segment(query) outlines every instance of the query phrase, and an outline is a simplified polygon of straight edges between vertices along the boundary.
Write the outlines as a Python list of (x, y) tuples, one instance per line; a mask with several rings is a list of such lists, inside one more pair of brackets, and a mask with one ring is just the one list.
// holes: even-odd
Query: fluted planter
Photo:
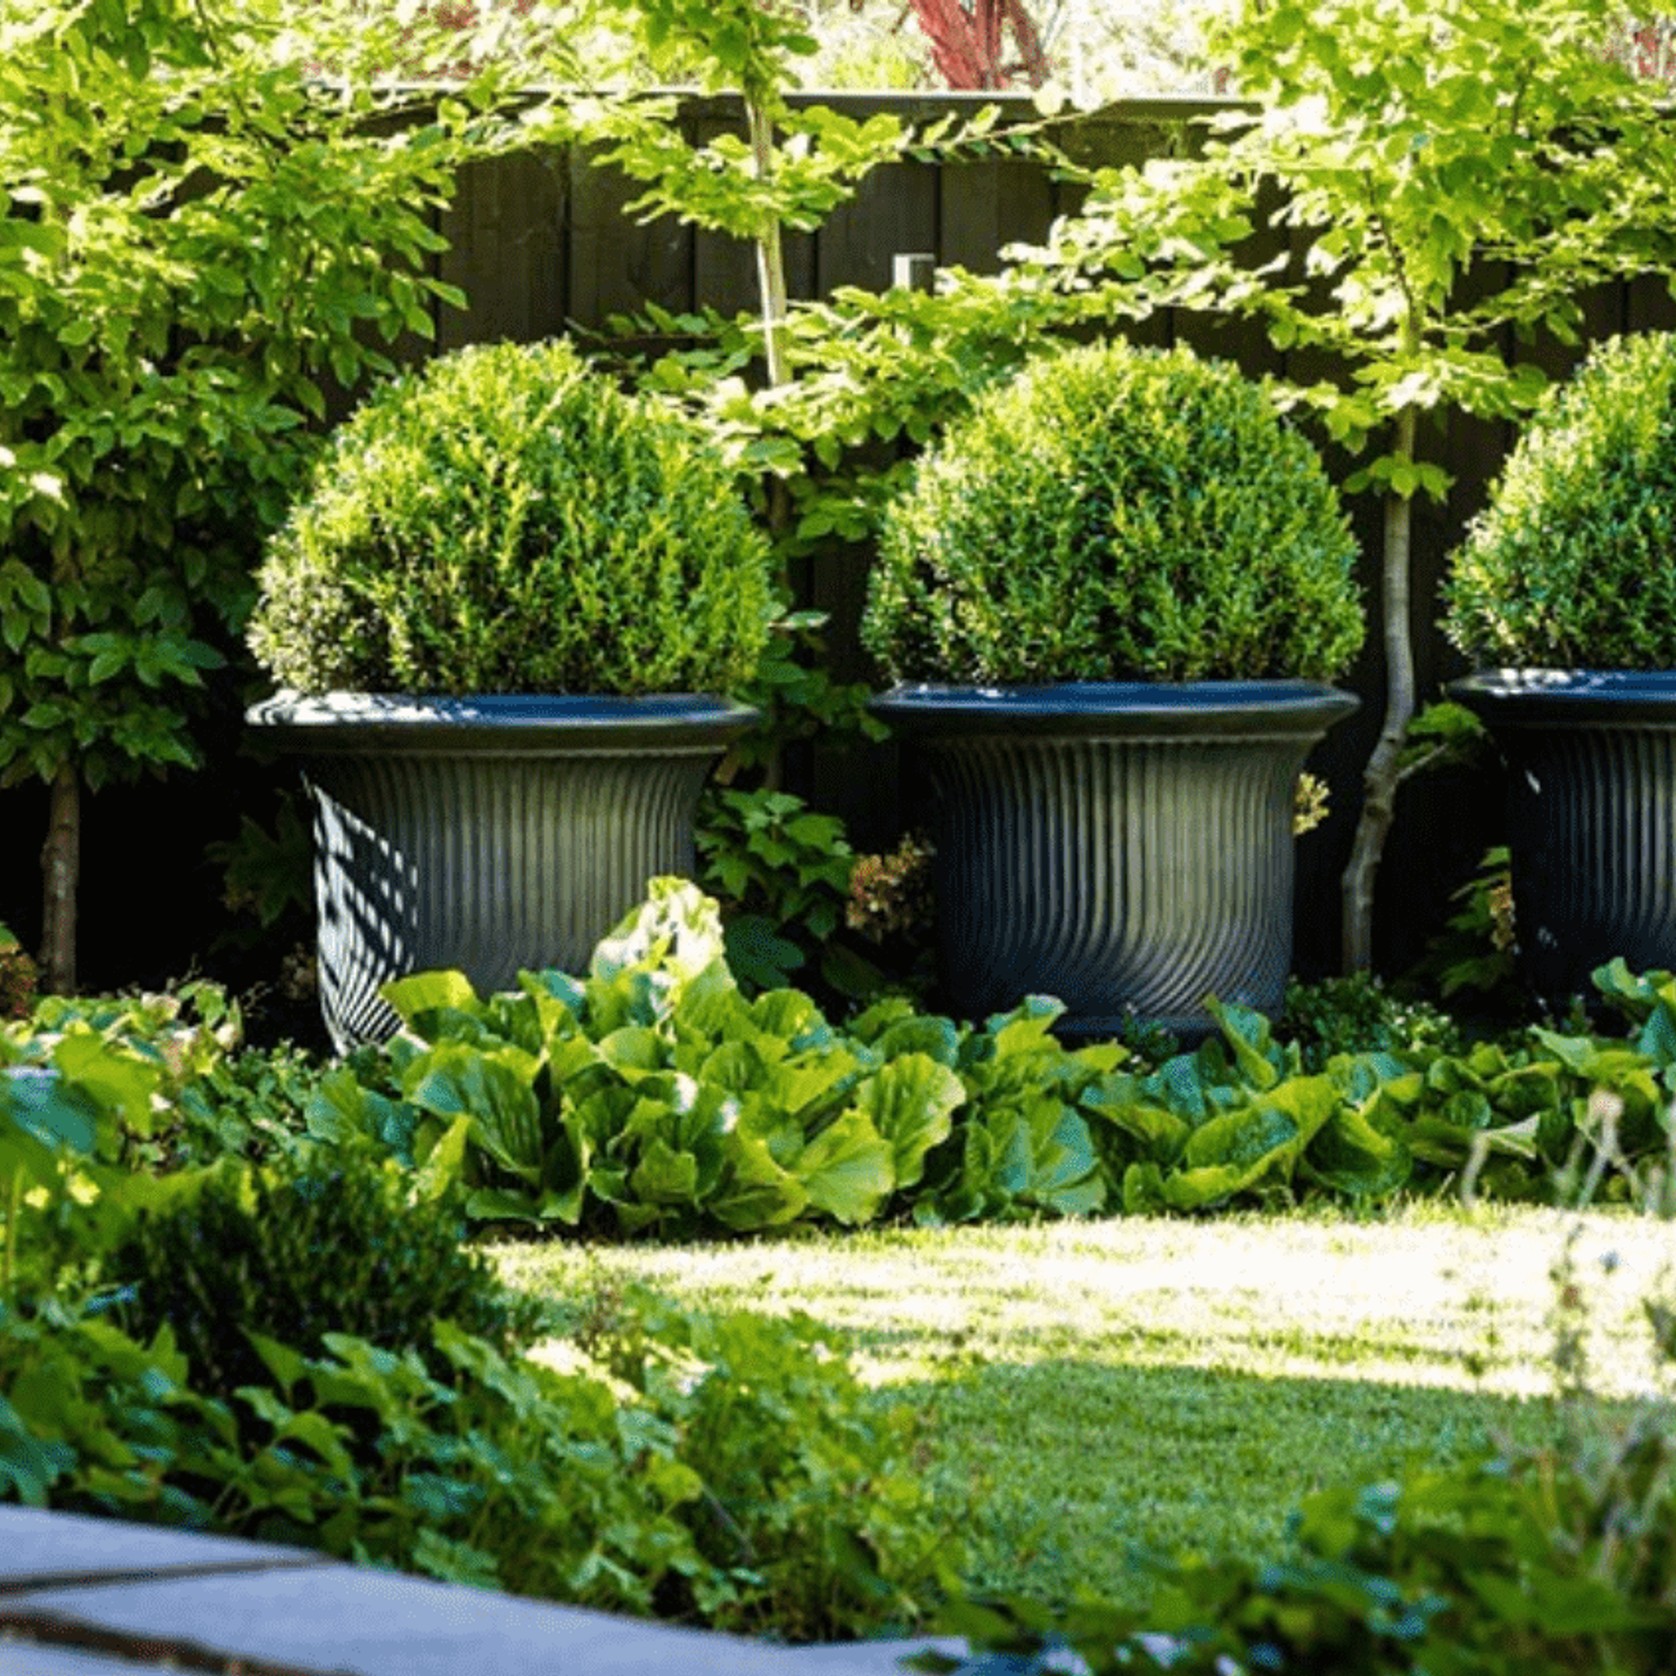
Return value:
[(1282, 1000), (1292, 949), (1294, 784), (1310, 749), (1358, 700), (1329, 686), (1300, 680), (1180, 684), (1096, 683), (990, 689), (922, 685), (899, 687), (874, 703), (908, 743), (934, 844), (940, 974), (950, 1003), (962, 1015), (977, 1019), (1033, 993), (1056, 996), (1068, 1006), (1063, 1028), (1081, 1036), (1111, 1033), (1132, 1013), (1191, 1035), (1207, 1027), (1206, 995), (1274, 1011)]
[(1508, 832), (1521, 971), (1539, 995), (1557, 1004), (1591, 992), (1590, 973), (1617, 955), (1637, 970), (1676, 967), (1676, 672), (1504, 670), (1482, 672), (1450, 684), (1449, 695), (1474, 711), (1489, 728), (1508, 765)]
[(398, 1020), (377, 993), (389, 979), (433, 967), (462, 969), (481, 991), (510, 988), (521, 968), (584, 970), (596, 941), (642, 898), (650, 877), (693, 872), (693, 815), (700, 790), (722, 749), (754, 721), (755, 711), (722, 699), (681, 695), (631, 698), (489, 696), (457, 699), (338, 694), (311, 699), (284, 694), (249, 711), (248, 720), (280, 747), (299, 756), (313, 803), (321, 1007), (338, 1050), (393, 1034)]

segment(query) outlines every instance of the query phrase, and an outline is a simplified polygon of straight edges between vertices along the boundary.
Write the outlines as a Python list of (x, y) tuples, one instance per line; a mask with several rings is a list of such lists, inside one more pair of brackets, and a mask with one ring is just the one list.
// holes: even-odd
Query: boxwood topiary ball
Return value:
[(1571, 382), (1548, 390), (1453, 561), (1445, 592), (1447, 634), (1478, 664), (1509, 667), (1663, 669), (1676, 667), (1676, 336), (1652, 334), (1610, 340), (1596, 347)]
[(1327, 680), (1343, 672), (1361, 645), (1364, 624), (1352, 570), (1355, 546), (1337, 496), (1312, 445), (1281, 419), (1267, 393), (1227, 364), (1113, 344), (1073, 350), (1034, 362), (1014, 383), (985, 395), (921, 462), (911, 488), (889, 509), (863, 628), (863, 641), (893, 679), (988, 683), (1291, 677)]
[(731, 470), (691, 423), (649, 399), (625, 394), (560, 343), (481, 346), (443, 357), (379, 390), (332, 436), (303, 497), (270, 544), (250, 633), (252, 649), (281, 685), (310, 694), (338, 690), (435, 695), (514, 693), (633, 695), (654, 692), (730, 692), (751, 677), (775, 611), (766, 538), (751, 519)]

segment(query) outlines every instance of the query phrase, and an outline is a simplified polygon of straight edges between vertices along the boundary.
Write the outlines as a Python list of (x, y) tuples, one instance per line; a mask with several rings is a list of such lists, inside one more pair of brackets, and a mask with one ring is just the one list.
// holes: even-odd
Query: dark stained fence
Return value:
[[(665, 220), (645, 226), (625, 213), (638, 188), (580, 153), (527, 154), (471, 169), (441, 229), (451, 243), (438, 271), (469, 294), (468, 309), (439, 311), (437, 347), (500, 339), (529, 340), (602, 323), (651, 301), (678, 312), (703, 304), (730, 313), (755, 308), (754, 258), (748, 247)], [(899, 253), (925, 252), (980, 273), (997, 270), (1007, 244), (1035, 241), (1078, 202), (1078, 191), (1035, 162), (1014, 160), (899, 164), (880, 170), (817, 232), (788, 240), (789, 285), (794, 298), (822, 297), (843, 284), (883, 290)], [(160, 790), (106, 793), (89, 807), (86, 977), (104, 983), (182, 967), (201, 936), (213, 876), (198, 859), (198, 845), (231, 825), (207, 775), (174, 778)], [(1499, 833), (1499, 786), (1493, 769), (1434, 777), (1406, 789), (1381, 889), (1380, 963), (1392, 969), (1410, 962), (1445, 913), (1448, 893)], [(1326, 827), (1299, 842), (1298, 964), (1306, 972), (1329, 970), (1337, 955), (1337, 885), (1358, 797), (1358, 771), (1376, 731), (1384, 667), (1376, 633), (1348, 682), (1366, 701), (1362, 714), (1338, 730), (1315, 765), (1331, 784), (1335, 813)], [(1443, 559), (1478, 506), (1511, 438), (1506, 427), (1461, 420), (1427, 431), (1423, 446), (1457, 478), (1447, 508), (1416, 508), (1414, 616), (1421, 688), (1428, 695), (1462, 666), (1434, 629)], [(818, 752), (794, 766), (802, 789), (849, 820), (859, 845), (888, 844), (899, 820), (893, 748)], [(1134, 101), (1076, 119), (1055, 137), (1079, 161), (1116, 164), (1164, 155), (1189, 144), (1187, 123), (1214, 107), (1203, 100)], [(26, 789), (0, 793), (0, 917), (33, 934), (41, 801)], [(1274, 350), (1256, 327), (1207, 319), (1158, 317), (1134, 332), (1146, 343), (1186, 342), (1257, 372), (1322, 377), (1329, 369)], [(805, 585), (808, 601), (833, 613), (837, 667), (852, 678), (865, 674), (853, 633), (865, 585), (865, 556), (851, 552), (811, 563)], [(1587, 299), (1592, 333), (1676, 327), (1676, 314), (1662, 280), (1648, 279)], [(859, 118), (884, 110), (914, 121), (1001, 103), (1010, 118), (1033, 119), (1029, 103), (963, 95), (837, 95), (821, 100)], [(134, 865), (126, 834), (146, 826), (176, 835), (198, 828), (202, 834), (156, 863), (156, 913), (142, 931), (135, 921)], [(682, 107), (688, 134), (703, 137), (743, 127), (735, 101), (693, 98)], [(1365, 500), (1355, 508), (1369, 599), (1375, 598), (1378, 510)], [(1559, 374), (1577, 352), (1542, 345), (1521, 350)], [(132, 932), (153, 945), (143, 961), (133, 946)], [(214, 753), (231, 752), (232, 727)]]
[[(624, 213), (637, 189), (618, 174), (576, 154), (512, 159), (473, 171), (443, 229), (453, 245), (440, 270), (471, 296), (468, 312), (446, 311), (439, 323), (443, 346), (499, 338), (530, 338), (606, 322), (649, 301), (677, 311), (704, 305), (729, 313), (755, 308), (754, 267), (749, 247), (667, 221), (643, 226)], [(894, 165), (880, 170), (817, 233), (792, 237), (788, 246), (789, 287), (794, 298), (826, 296), (839, 286), (888, 287), (897, 254), (923, 252), (980, 273), (996, 270), (1009, 243), (1040, 241), (1056, 216), (1075, 209), (1079, 192), (1036, 162), (1012, 159)], [(1493, 768), (1435, 776), (1406, 788), (1381, 893), (1380, 945), (1387, 965), (1408, 963), (1446, 912), (1448, 893), (1499, 834), (1499, 782)], [(1337, 884), (1357, 803), (1359, 770), (1377, 729), (1384, 657), (1375, 633), (1348, 683), (1365, 698), (1364, 710), (1323, 748), (1317, 767), (1332, 787), (1334, 814), (1327, 826), (1299, 843), (1299, 966), (1316, 972), (1332, 966), (1337, 945)], [(1479, 505), (1511, 438), (1505, 426), (1457, 419), (1429, 430), (1422, 446), (1456, 475), (1447, 507), (1416, 506), (1414, 617), (1421, 691), (1428, 696), (1463, 666), (1435, 629), (1438, 587), (1447, 553)], [(795, 768), (803, 790), (850, 821), (858, 844), (889, 843), (899, 822), (894, 754), (889, 747), (864, 752), (821, 750)], [(1129, 102), (1069, 123), (1055, 138), (1078, 161), (1110, 164), (1139, 161), (1190, 146), (1190, 120), (1216, 107), (1203, 100)], [(1273, 349), (1257, 326), (1200, 317), (1155, 318), (1134, 331), (1143, 342), (1175, 343), (1230, 358), (1249, 371), (1310, 379), (1328, 375), (1328, 366)], [(850, 551), (812, 562), (805, 583), (807, 601), (833, 613), (836, 666), (849, 677), (865, 675), (853, 632), (865, 587), (866, 557)], [(1676, 325), (1676, 311), (1661, 280), (1643, 280), (1587, 299), (1590, 335)], [(886, 110), (913, 122), (994, 103), (984, 96), (824, 95), (825, 101), (858, 118)], [(694, 99), (683, 108), (687, 132), (698, 139), (742, 127), (738, 106), (727, 99)], [(1355, 510), (1369, 600), (1375, 599), (1378, 509), (1364, 500)], [(1519, 349), (1553, 373), (1564, 373), (1577, 352), (1550, 345)], [(1009, 118), (1032, 119), (1029, 103), (1001, 101)]]

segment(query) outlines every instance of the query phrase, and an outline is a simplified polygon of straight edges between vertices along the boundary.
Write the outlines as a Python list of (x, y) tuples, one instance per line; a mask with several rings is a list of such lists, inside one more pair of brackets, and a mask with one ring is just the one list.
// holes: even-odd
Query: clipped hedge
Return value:
[(763, 650), (775, 610), (766, 537), (753, 523), (730, 470), (686, 420), (649, 399), (627, 395), (556, 343), (475, 347), (439, 359), (380, 390), (337, 431), (313, 473), (309, 490), (270, 544), (248, 638), (259, 659), (282, 685), (306, 693), (346, 690), (427, 694), (729, 692), (749, 679)]
[(865, 646), (894, 679), (987, 683), (1285, 677), (1330, 679), (1344, 671), (1362, 643), (1364, 624), (1352, 570), (1355, 546), (1337, 496), (1312, 445), (1282, 421), (1265, 391), (1225, 363), (1109, 343), (1040, 359), (1011, 384), (989, 393), (923, 458), (911, 487), (888, 511), (863, 628)]
[(183, 1177), (183, 1191), (133, 1221), (104, 1262), (105, 1278), (124, 1288), (123, 1324), (136, 1339), (147, 1343), (166, 1325), (191, 1367), (194, 1390), (225, 1399), (265, 1377), (265, 1364), (248, 1335), (255, 1332), (306, 1355), (322, 1355), (329, 1334), (347, 1334), (391, 1352), (429, 1352), (434, 1321), (445, 1320), (506, 1352), (536, 1329), (532, 1313), (501, 1286), (487, 1257), (460, 1243), (465, 1229), (457, 1211), (439, 1200), (412, 1202), (409, 1180), (400, 1171), (305, 1155), (264, 1170), (215, 1168)]
[(1448, 637), (1479, 664), (1505, 667), (1665, 669), (1676, 663), (1676, 336), (1653, 334), (1609, 340), (1595, 348), (1572, 381), (1549, 390), (1454, 559), (1445, 592)]

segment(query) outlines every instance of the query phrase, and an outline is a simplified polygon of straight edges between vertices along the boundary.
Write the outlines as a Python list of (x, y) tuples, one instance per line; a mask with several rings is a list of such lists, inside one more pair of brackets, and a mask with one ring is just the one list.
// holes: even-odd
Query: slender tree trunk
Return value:
[[(1398, 761), (1415, 707), (1415, 682), (1410, 610), (1412, 500), (1388, 491), (1385, 501), (1381, 585), (1382, 631), (1386, 665), (1386, 700), (1380, 735), (1364, 772), (1362, 809), (1347, 868), (1342, 879), (1342, 962), (1347, 974), (1372, 968), (1373, 919), (1377, 874), (1394, 815), (1399, 779)], [(1412, 461), (1416, 436), (1416, 413), (1409, 408), (1396, 421), (1393, 455), (1401, 461)]]
[[(791, 381), (784, 341), (789, 308), (780, 217), (770, 212), (755, 239), (760, 307), (763, 322), (767, 382), (771, 389)], [(773, 123), (769, 110), (761, 99), (748, 90), (743, 94), (755, 176), (766, 184), (773, 181), (775, 170)], [(790, 500), (782, 478), (770, 477), (767, 487), (767, 518), (771, 533), (778, 539), (790, 519)], [(763, 764), (764, 789), (781, 790), (785, 772), (783, 751), (776, 747)], [(783, 592), (791, 596), (790, 577), (783, 564), (778, 579)]]
[(81, 791), (79, 777), (72, 764), (61, 764), (51, 784), (48, 830), (41, 857), (43, 878), (43, 937), (39, 962), (41, 990), (50, 994), (71, 994), (76, 988), (77, 906), (81, 827)]
[[(782, 243), (782, 228), (778, 215), (769, 215), (757, 237), (756, 248), (761, 310), (764, 324), (767, 375), (769, 386), (780, 386), (789, 381), (784, 338), (789, 309)], [(747, 92), (745, 99), (748, 132), (756, 178), (765, 183), (772, 182), (775, 170), (772, 120), (765, 104)]]

